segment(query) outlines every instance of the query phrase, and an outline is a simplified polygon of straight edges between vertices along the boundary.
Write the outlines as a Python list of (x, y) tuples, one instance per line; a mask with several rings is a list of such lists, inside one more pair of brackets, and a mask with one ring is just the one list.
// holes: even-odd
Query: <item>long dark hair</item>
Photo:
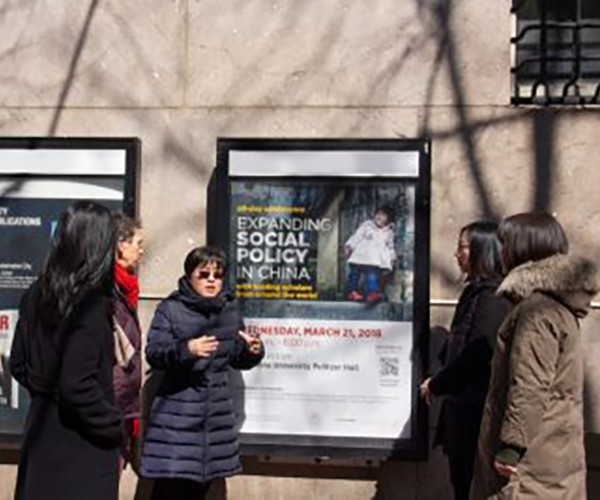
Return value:
[(505, 269), (509, 271), (521, 264), (530, 261), (537, 261), (558, 254), (567, 254), (569, 246), (567, 237), (561, 225), (552, 215), (542, 212), (525, 212), (508, 217), (501, 222), (498, 233), (503, 249), (503, 258)]
[(61, 215), (40, 279), (41, 285), (41, 294), (40, 301), (42, 318), (47, 322), (56, 323), (63, 319), (68, 319), (78, 304), (93, 290), (100, 290), (108, 294), (112, 289), (116, 236), (115, 225), (109, 209), (93, 201), (80, 201), (68, 207)]
[(485, 279), (497, 279), (503, 277), (503, 269), (501, 255), (501, 245), (497, 235), (498, 226), (495, 222), (481, 221), (477, 221), (464, 226), (461, 230), (460, 234), (465, 236), (469, 244), (469, 258), (468, 281), (475, 281)]

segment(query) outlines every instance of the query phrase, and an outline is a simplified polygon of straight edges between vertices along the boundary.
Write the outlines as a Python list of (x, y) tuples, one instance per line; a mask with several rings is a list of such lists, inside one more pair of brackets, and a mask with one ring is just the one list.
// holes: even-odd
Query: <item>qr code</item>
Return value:
[(379, 357), (380, 365), (380, 376), (399, 376), (399, 359), (396, 357)]

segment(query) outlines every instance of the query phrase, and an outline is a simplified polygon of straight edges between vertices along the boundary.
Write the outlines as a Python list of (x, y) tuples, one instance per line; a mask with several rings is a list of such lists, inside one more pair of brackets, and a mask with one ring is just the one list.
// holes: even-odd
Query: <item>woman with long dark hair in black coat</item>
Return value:
[(497, 332), (510, 308), (510, 302), (495, 294), (502, 277), (501, 246), (496, 234), (498, 225), (488, 222), (474, 222), (461, 229), (455, 255), (459, 268), (466, 276), (466, 286), (458, 302), (443, 355), (444, 369), (421, 385), (421, 393), (428, 402), (435, 396), (445, 396), (438, 423), (435, 444), (441, 444), (448, 458), (451, 480), (456, 500), (468, 500), (473, 471), (474, 460), (484, 403), (489, 383), (492, 357)]
[(20, 500), (109, 500), (118, 498), (118, 451), (122, 434), (121, 415), (114, 403), (112, 380), (114, 349), (110, 305), (115, 247), (115, 232), (110, 210), (94, 202), (84, 201), (73, 204), (61, 215), (46, 263), (40, 277), (23, 296), (11, 352), (11, 373), (29, 392), (31, 399), (21, 450), (15, 499)]

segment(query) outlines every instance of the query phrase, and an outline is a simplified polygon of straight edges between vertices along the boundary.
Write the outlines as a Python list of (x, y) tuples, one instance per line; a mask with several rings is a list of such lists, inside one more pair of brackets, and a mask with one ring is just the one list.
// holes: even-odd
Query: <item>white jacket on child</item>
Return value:
[(394, 224), (389, 224), (383, 227), (378, 227), (371, 219), (362, 223), (351, 237), (346, 242), (345, 247), (350, 249), (352, 252), (348, 260), (350, 264), (374, 266), (379, 268), (391, 270), (393, 262), (396, 258), (394, 243)]

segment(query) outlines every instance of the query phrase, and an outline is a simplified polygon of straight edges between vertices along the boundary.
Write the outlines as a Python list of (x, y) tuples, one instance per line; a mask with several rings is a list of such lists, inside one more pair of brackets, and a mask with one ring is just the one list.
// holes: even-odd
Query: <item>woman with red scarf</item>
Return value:
[(124, 422), (124, 437), (121, 449), (121, 466), (124, 467), (132, 455), (134, 444), (139, 431), (141, 374), (141, 330), (137, 314), (139, 287), (136, 271), (143, 252), (143, 237), (140, 223), (120, 212), (115, 212), (114, 217), (117, 233), (117, 245), (115, 267), (114, 316), (115, 362), (113, 373), (116, 401), (123, 414)]

